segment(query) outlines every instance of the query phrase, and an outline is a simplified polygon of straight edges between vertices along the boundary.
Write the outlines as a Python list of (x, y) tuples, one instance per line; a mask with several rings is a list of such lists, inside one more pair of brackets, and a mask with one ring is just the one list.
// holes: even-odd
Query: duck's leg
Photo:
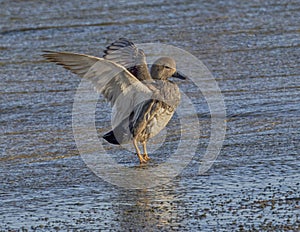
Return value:
[(148, 155), (146, 145), (146, 141), (145, 141), (141, 144), (143, 145), (144, 157), (143, 155), (144, 160), (148, 161), (149, 159), (150, 161), (150, 157)]
[(137, 154), (137, 155), (140, 161), (140, 164), (148, 162), (143, 158), (143, 156), (141, 154), (137, 144), (137, 142), (135, 138), (133, 138), (133, 144), (136, 150)]

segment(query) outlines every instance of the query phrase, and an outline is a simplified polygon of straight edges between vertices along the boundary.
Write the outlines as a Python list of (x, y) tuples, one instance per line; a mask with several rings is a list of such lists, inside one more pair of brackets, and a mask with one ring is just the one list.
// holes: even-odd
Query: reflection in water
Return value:
[(178, 202), (177, 196), (174, 190), (177, 187), (173, 186), (167, 186), (163, 187), (160, 187), (156, 189), (132, 190), (128, 190), (125, 195), (122, 191), (119, 195), (120, 199), (117, 199), (116, 206), (119, 207), (114, 207), (115, 213), (117, 218), (115, 220), (119, 221), (120, 225), (119, 224), (120, 228), (125, 229), (137, 229), (144, 228), (146, 231), (155, 228), (168, 228), (172, 229), (180, 227), (178, 216), (178, 211), (176, 206)]

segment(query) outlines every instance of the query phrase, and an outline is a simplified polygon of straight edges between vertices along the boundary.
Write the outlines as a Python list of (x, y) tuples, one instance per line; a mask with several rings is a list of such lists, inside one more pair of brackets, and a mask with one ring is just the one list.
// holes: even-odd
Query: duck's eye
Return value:
[(170, 69), (172, 68), (168, 66), (164, 66), (165, 67), (163, 68)]

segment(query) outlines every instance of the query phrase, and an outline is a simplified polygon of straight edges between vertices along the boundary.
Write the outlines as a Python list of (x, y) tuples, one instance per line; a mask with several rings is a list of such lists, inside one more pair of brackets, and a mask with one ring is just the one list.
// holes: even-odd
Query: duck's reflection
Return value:
[(179, 201), (173, 189), (166, 185), (167, 186), (162, 187), (158, 187), (154, 189), (136, 190), (131, 190), (125, 195), (123, 191), (119, 196), (121, 197), (117, 203), (118, 207), (114, 207), (116, 211), (116, 215), (121, 230), (139, 230), (150, 231), (156, 228), (165, 228), (174, 229), (180, 227), (180, 221), (178, 211), (178, 207)]

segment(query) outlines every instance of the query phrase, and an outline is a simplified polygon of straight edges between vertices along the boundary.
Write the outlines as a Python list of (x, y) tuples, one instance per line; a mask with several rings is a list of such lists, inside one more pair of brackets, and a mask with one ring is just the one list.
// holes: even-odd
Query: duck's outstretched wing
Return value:
[(151, 80), (151, 76), (148, 69), (146, 59), (146, 57), (143, 50), (136, 47), (134, 43), (124, 38), (120, 38), (120, 39), (116, 41), (107, 47), (104, 51), (105, 55), (103, 57), (107, 60), (113, 61), (114, 62), (124, 67), (139, 80), (141, 81), (146, 80)]
[(46, 51), (43, 55), (48, 61), (58, 64), (78, 75), (91, 81), (98, 92), (103, 94), (106, 99), (111, 103), (117, 115), (114, 115), (114, 124), (118, 123), (125, 118), (129, 116), (134, 108), (135, 107), (144, 100), (151, 98), (152, 92), (148, 87), (141, 82), (122, 66), (105, 59), (82, 54), (63, 52)]

